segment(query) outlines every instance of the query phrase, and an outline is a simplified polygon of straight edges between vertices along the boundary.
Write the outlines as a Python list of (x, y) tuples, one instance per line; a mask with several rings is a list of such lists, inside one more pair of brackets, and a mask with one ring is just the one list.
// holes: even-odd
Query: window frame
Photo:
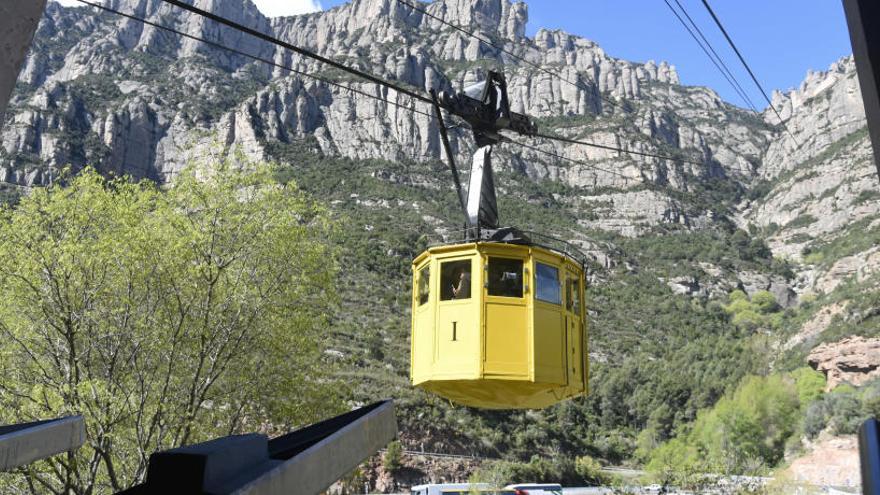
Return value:
[[(465, 258), (455, 258), (441, 259), (439, 262), (439, 279), (440, 287), (438, 299), (439, 303), (445, 303), (469, 301), (474, 297), (473, 259), (470, 256)], [(469, 279), (470, 287), (468, 293), (468, 297), (464, 298), (457, 298), (453, 296), (449, 298), (444, 298), (444, 294), (446, 294), (444, 284), (444, 265), (451, 264), (464, 264), (467, 263), (467, 268), (469, 275)], [(455, 269), (453, 268), (453, 274)]]
[[(564, 307), (562, 283), (560, 279), (561, 268), (546, 262), (535, 260), (534, 279), (534, 299), (543, 303), (550, 304), (555, 306)], [(554, 270), (556, 275), (555, 283), (557, 300), (548, 300), (540, 297), (541, 289), (540, 278), (540, 265)]]
[[(417, 285), (416, 292), (417, 308), (420, 308), (430, 303), (431, 291), (430, 283), (431, 281), (431, 264), (429, 263), (417, 270)], [(426, 281), (425, 285), (427, 289), (423, 299), (422, 287), (423, 287), (422, 283), (423, 279)], [(427, 277), (423, 276), (427, 273)]]
[[(528, 291), (526, 280), (528, 271), (526, 259), (517, 257), (499, 256), (490, 254), (486, 256), (485, 269), (486, 280), (485, 285), (487, 297), (494, 297), (517, 300), (522, 300), (526, 295)], [(519, 286), (518, 295), (494, 294), (491, 292), (494, 288), (491, 280), (492, 272), (491, 268), (493, 260), (502, 260), (505, 262), (513, 262), (519, 264)]]

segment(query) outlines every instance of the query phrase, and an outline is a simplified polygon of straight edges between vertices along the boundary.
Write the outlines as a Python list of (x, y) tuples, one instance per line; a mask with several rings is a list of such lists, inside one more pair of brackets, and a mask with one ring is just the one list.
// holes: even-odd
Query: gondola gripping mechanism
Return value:
[[(506, 140), (501, 131), (508, 131), (530, 136), (537, 134), (537, 125), (530, 117), (511, 111), (505, 77), (501, 72), (489, 71), (486, 80), (465, 88), (463, 92), (456, 94), (431, 90), (435, 113), (438, 122), (445, 153), (453, 176), (460, 204), (466, 220), (468, 236), (473, 239), (494, 239), (512, 234), (511, 229), (499, 229), (499, 222), (494, 180), (491, 164), (491, 155), (493, 146)], [(442, 115), (441, 108), (470, 124), (478, 150), (474, 153), (467, 195), (463, 192)]]

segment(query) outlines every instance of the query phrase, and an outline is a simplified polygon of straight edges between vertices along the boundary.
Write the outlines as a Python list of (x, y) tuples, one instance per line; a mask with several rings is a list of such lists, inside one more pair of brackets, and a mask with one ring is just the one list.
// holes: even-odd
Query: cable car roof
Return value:
[(579, 264), (584, 271), (591, 258), (571, 242), (541, 233), (513, 228), (504, 228), (502, 229), (482, 229), (475, 239), (472, 229), (466, 229), (454, 231), (444, 234), (427, 235), (428, 240), (427, 249), (451, 246), (471, 244), (506, 244), (538, 247), (572, 260)]

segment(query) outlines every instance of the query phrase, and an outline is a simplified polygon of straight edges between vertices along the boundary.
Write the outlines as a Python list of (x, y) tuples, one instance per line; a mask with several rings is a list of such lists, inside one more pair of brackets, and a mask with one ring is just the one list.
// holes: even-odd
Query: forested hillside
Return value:
[[(680, 480), (699, 472), (765, 473), (801, 454), (820, 433), (849, 434), (860, 417), (877, 413), (879, 388), (865, 377), (880, 366), (842, 377), (860, 387), (831, 392), (823, 374), (808, 367), (841, 370), (834, 345), (849, 336), (880, 338), (880, 198), (853, 61), (845, 57), (823, 72), (811, 72), (799, 88), (773, 95), (791, 135), (783, 130), (773, 111), (757, 114), (727, 103), (709, 88), (683, 86), (669, 63), (635, 63), (617, 59), (586, 38), (546, 29), (526, 37), (527, 4), (505, 0), (438, 0), (425, 6), (438, 17), (472, 28), (532, 63), (579, 82), (574, 86), (447, 27), (394, 0), (360, 0), (320, 13), (268, 20), (247, 0), (201, 2), (227, 17), (413, 88), (455, 90), (480, 79), (490, 68), (505, 71), (514, 110), (535, 115), (541, 128), (565, 136), (640, 151), (670, 154), (685, 160), (665, 160), (538, 140), (530, 144), (578, 163), (507, 144), (496, 153), (502, 223), (570, 240), (589, 254), (590, 395), (542, 411), (496, 412), (458, 407), (409, 386), (410, 262), (430, 241), (457, 227), (455, 194), (441, 156), (437, 126), (431, 118), (89, 8), (64, 8), (50, 2), (5, 121), (0, 150), (0, 197), (9, 204), (55, 181), (67, 166), (74, 173), (91, 164), (100, 172), (173, 185), (189, 161), (236, 153), (275, 164), (273, 180), (291, 182), (328, 208), (328, 216), (345, 235), (331, 238), (338, 250), (337, 299), (327, 313), (329, 334), (316, 337), (324, 364), (345, 384), (345, 404), (353, 406), (389, 396), (396, 399), (404, 448), (508, 459), (574, 482), (584, 482), (587, 456), (608, 464), (647, 465), (654, 474)], [(174, 10), (158, 1), (111, 0), (115, 8), (288, 65), (409, 106), (408, 98), (338, 74), (315, 63)], [(461, 128), (451, 134), (459, 163), (467, 163), (475, 143)], [(755, 397), (773, 398), (785, 406), (770, 414)], [(831, 345), (818, 361), (809, 357), (819, 344)]]

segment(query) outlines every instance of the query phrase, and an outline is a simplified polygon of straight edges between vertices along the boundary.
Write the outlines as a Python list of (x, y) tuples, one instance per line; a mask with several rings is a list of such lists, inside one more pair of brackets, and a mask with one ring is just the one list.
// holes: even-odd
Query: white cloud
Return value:
[(322, 6), (319, 0), (253, 0), (262, 13), (268, 17), (287, 16), (315, 12), (323, 10)]
[(52, 0), (65, 6), (82, 6), (85, 5), (75, 0)]

